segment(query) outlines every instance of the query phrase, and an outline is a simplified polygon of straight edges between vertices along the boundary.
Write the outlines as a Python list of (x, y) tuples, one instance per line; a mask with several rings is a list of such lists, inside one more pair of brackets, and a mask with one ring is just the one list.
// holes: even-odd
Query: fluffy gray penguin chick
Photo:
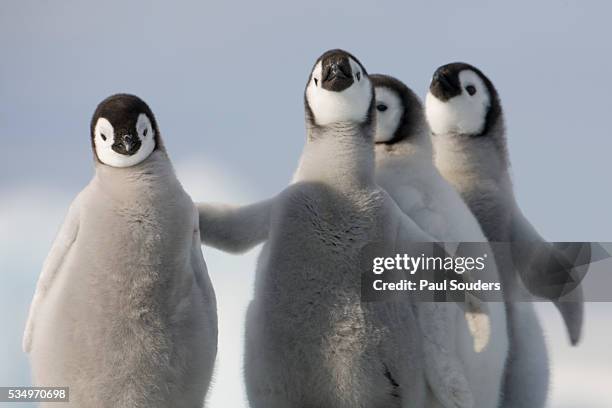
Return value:
[[(43, 386), (67, 386), (71, 389), (69, 406), (80, 407), (136, 408), (202, 407), (210, 383), (217, 349), (217, 322), (215, 297), (201, 251), (197, 210), (177, 179), (162, 143), (155, 117), (145, 102), (133, 95), (117, 94), (102, 101), (95, 111), (91, 124), (91, 138), (95, 161), (95, 176), (73, 202), (40, 274), (24, 334), (23, 349), (30, 354), (34, 385)], [(53, 407), (62, 406), (57, 403), (48, 403)]]
[[(370, 75), (376, 93), (376, 123), (375, 142), (377, 183), (386, 190), (402, 210), (424, 230), (442, 242), (487, 242), (477, 221), (455, 189), (440, 174), (433, 162), (431, 141), (422, 104), (416, 95), (401, 81), (387, 75)], [(446, 350), (453, 350), (465, 371), (465, 375), (474, 398), (474, 407), (498, 407), (508, 346), (505, 310), (502, 302), (483, 303), (474, 298), (466, 303), (465, 312), (453, 303), (441, 303), (436, 306), (438, 326), (438, 343), (447, 342), (446, 347), (434, 352), (442, 353)], [(474, 274), (471, 278), (499, 282), (492, 250), (482, 245), (488, 258), (487, 268)]]
[[(373, 93), (366, 71), (354, 57), (341, 50), (332, 50), (322, 55), (315, 64), (305, 92), (307, 142), (293, 183), (273, 201), (270, 219), (269, 235), (258, 263), (255, 294), (247, 315), (245, 369), (249, 401), (254, 408), (351, 407), (422, 407), (425, 388), (420, 353), (419, 334), (410, 304), (399, 304), (374, 307), (361, 303), (361, 257), (364, 247), (384, 231), (376, 220), (387, 205), (385, 197), (373, 184), (373, 153), (370, 133)], [(398, 325), (400, 330), (391, 330), (390, 325)]]
[[(477, 68), (465, 63), (451, 63), (438, 68), (434, 74), (426, 100), (426, 114), (432, 133), (436, 164), (445, 178), (456, 188), (479, 221), (488, 239), (494, 242), (512, 242), (512, 252), (497, 247), (495, 251), (506, 296), (510, 339), (510, 350), (504, 389), (505, 407), (540, 407), (545, 405), (548, 386), (548, 358), (542, 331), (532, 304), (528, 302), (512, 302), (518, 299), (532, 299), (534, 295), (550, 298), (558, 308), (564, 320), (572, 344), (576, 344), (580, 337), (583, 315), (583, 305), (581, 287), (573, 291), (573, 302), (560, 302), (541, 289), (555, 286), (560, 274), (541, 261), (555, 256), (562, 257), (555, 247), (545, 242), (521, 212), (514, 196), (510, 175), (502, 106), (497, 92), (492, 82)], [(523, 255), (528, 253), (536, 258), (526, 262)]]

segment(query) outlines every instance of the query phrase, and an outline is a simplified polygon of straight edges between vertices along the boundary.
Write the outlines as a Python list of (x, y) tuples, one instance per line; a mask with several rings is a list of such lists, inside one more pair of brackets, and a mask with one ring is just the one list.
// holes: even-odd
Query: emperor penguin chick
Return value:
[[(394, 78), (383, 75), (371, 75), (376, 97), (376, 131), (374, 136), (376, 156), (376, 179), (378, 184), (385, 189), (398, 205), (418, 226), (441, 242), (487, 242), (477, 221), (457, 192), (440, 174), (433, 162), (431, 141), (422, 105), (419, 99), (405, 84)], [(497, 407), (499, 399), (508, 346), (505, 310), (502, 302), (478, 303), (470, 308), (469, 302), (465, 306), (466, 313), (454, 303), (442, 303), (436, 306), (441, 313), (446, 309), (447, 321), (440, 326), (439, 341), (446, 339), (463, 366), (474, 400), (474, 407)], [(482, 244), (489, 258), (486, 269), (474, 275), (473, 279), (486, 277), (487, 281), (499, 281), (492, 251), (486, 245)]]
[[(548, 386), (548, 360), (543, 334), (532, 304), (518, 301), (531, 298), (532, 294), (550, 298), (560, 310), (573, 345), (580, 339), (583, 311), (582, 292), (579, 286), (573, 292), (574, 302), (559, 302), (557, 297), (542, 289), (558, 287), (559, 272), (547, 266), (545, 260), (561, 256), (553, 246), (545, 242), (521, 212), (515, 200), (510, 176), (502, 105), (493, 83), (476, 67), (463, 63), (451, 63), (438, 68), (434, 74), (426, 100), (426, 115), (431, 129), (436, 164), (442, 174), (458, 191), (479, 221), (487, 238), (493, 242), (511, 242), (512, 252), (498, 245), (495, 250), (507, 304), (510, 340), (510, 350), (504, 388), (504, 407), (541, 407), (545, 404)], [(527, 254), (535, 258), (526, 263)]]
[(91, 139), (95, 163), (95, 176), (74, 201), (44, 264), (31, 306), (23, 341), (23, 349), (30, 354), (34, 384), (41, 386), (69, 386), (69, 406), (121, 408), (181, 407), (202, 407), (210, 383), (217, 349), (217, 321), (215, 297), (200, 247), (198, 215), (193, 203), (178, 181), (163, 145), (155, 117), (145, 102), (133, 95), (117, 94), (99, 103), (91, 122)]
[(424, 402), (425, 389), (419, 331), (410, 303), (366, 304), (361, 302), (361, 279), (364, 248), (402, 226), (398, 211), (390, 214), (392, 202), (374, 183), (374, 155), (371, 131), (373, 110), (373, 90), (365, 69), (356, 58), (341, 50), (331, 50), (317, 60), (307, 83), (305, 94), (307, 141), (293, 183), (276, 197), (270, 205), (267, 238), (258, 263), (254, 296), (247, 315), (245, 369), (247, 388), (250, 403), (253, 408), (353, 407), (422, 407)]

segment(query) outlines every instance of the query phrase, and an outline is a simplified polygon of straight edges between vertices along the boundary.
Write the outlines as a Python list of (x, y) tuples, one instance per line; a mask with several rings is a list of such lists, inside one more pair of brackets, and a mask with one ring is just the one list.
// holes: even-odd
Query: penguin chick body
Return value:
[(92, 180), (74, 201), (43, 268), (32, 303), (24, 338), (24, 350), (30, 354), (34, 385), (68, 386), (71, 390), (68, 406), (89, 407), (201, 407), (211, 380), (217, 346), (217, 321), (215, 296), (201, 252), (197, 210), (177, 179), (163, 146), (153, 114), (146, 104), (135, 96), (120, 94), (108, 98), (99, 105), (93, 117), (91, 129), (96, 171)]
[[(462, 63), (453, 63), (441, 67), (435, 72), (426, 101), (426, 115), (432, 134), (435, 162), (442, 175), (455, 187), (478, 220), (487, 238), (494, 243), (512, 243), (513, 249), (537, 247), (548, 250), (539, 255), (546, 256), (555, 249), (549, 245), (544, 247), (545, 242), (522, 215), (515, 200), (510, 179), (502, 106), (497, 92), (491, 81), (478, 68)], [(530, 408), (544, 407), (547, 396), (549, 378), (548, 357), (544, 336), (532, 303), (523, 302), (532, 298), (530, 291), (535, 292), (538, 288), (529, 287), (528, 283), (537, 275), (539, 282), (546, 282), (549, 276), (547, 269), (533, 270), (521, 267), (517, 257), (498, 244), (494, 249), (502, 280), (507, 309), (510, 348), (504, 383), (504, 399), (501, 407)], [(563, 316), (573, 343), (579, 337), (582, 318), (582, 301), (562, 305), (555, 302)]]
[(340, 50), (326, 52), (316, 63), (308, 82), (305, 99), (308, 137), (293, 183), (271, 203), (269, 233), (258, 263), (254, 297), (247, 314), (245, 370), (249, 401), (254, 408), (284, 408), (313, 406), (354, 407), (422, 407), (424, 402), (425, 388), (418, 326), (410, 303), (383, 302), (369, 304), (361, 302), (361, 275), (367, 248), (391, 239), (398, 229), (409, 231), (399, 218), (391, 216), (394, 203), (373, 183), (373, 146), (368, 131), (373, 93), (366, 71), (355, 58)]

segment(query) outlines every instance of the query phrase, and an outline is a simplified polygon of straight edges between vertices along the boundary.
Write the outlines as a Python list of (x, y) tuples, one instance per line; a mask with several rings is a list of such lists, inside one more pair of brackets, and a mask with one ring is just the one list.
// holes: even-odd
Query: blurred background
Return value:
[[(185, 187), (195, 200), (245, 203), (271, 196), (288, 184), (304, 143), (303, 90), (312, 64), (325, 49), (341, 47), (356, 55), (370, 73), (392, 73), (424, 97), (433, 70), (444, 63), (460, 60), (479, 66), (496, 84), (505, 110), (516, 195), (525, 213), (546, 238), (553, 241), (612, 241), (612, 196), (607, 178), (612, 172), (612, 129), (610, 125), (612, 54), (609, 3), (554, 0), (487, 3), (483, 1), (378, 2), (312, 0), (298, 3), (282, 1), (235, 2), (79, 1), (7, 0), (0, 2), (0, 274), (0, 386), (30, 385), (28, 362), (20, 347), (23, 327), (40, 268), (71, 201), (93, 175), (88, 123), (97, 103), (114, 92), (133, 92), (148, 102), (155, 113), (169, 154)], [(586, 324), (583, 341), (576, 349), (569, 346), (559, 315), (549, 304), (538, 304), (552, 359), (551, 408), (603, 408), (612, 406), (611, 304), (591, 303), (586, 306)], [(219, 302), (220, 338), (215, 382), (209, 396), (209, 407), (246, 407), (241, 365), (245, 307), (251, 296), (257, 249), (244, 256), (231, 256), (203, 248)]]

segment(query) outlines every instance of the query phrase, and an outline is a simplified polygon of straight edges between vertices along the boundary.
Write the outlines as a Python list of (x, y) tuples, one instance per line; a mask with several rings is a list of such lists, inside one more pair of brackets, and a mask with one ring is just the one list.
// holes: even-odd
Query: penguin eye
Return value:
[(103, 141), (106, 141), (107, 139), (107, 138), (102, 132), (100, 135)]
[(315, 85), (316, 86), (318, 86), (318, 79), (317, 78), (313, 78)]
[(357, 80), (360, 81), (361, 75), (361, 73), (359, 72), (357, 72), (356, 75)]
[(148, 132), (148, 128), (145, 128), (143, 132), (143, 137), (146, 137)]
[(378, 104), (376, 107), (376, 108), (379, 112), (383, 112), (387, 110), (388, 109), (387, 105), (383, 104)]
[(475, 94), (476, 92), (476, 88), (474, 86), (470, 85), (468, 85), (465, 89), (471, 96)]

